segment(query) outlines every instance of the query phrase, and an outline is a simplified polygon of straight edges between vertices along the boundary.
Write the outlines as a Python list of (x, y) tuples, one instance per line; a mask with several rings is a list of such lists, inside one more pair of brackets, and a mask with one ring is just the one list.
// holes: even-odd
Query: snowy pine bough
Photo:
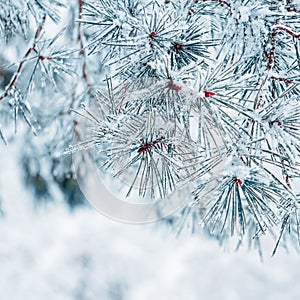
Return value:
[[(212, 235), (222, 242), (234, 234), (242, 243), (245, 237), (259, 246), (261, 236), (267, 233), (275, 238), (275, 248), (292, 241), (295, 246), (300, 243), (299, 205), (300, 101), (300, 2), (296, 0), (277, 1), (167, 0), (93, 0), (54, 1), (30, 0), (25, 1), (1, 0), (0, 27), (3, 66), (1, 70), (2, 79), (2, 93), (0, 97), (0, 137), (6, 144), (11, 118), (16, 129), (25, 121), (33, 132), (39, 135), (44, 151), (39, 150), (39, 145), (32, 146), (46, 162), (55, 182), (62, 185), (66, 173), (73, 179), (74, 171), (67, 157), (57, 157), (57, 153), (68, 153), (91, 148), (96, 149), (97, 165), (115, 181), (125, 186), (124, 195), (129, 198), (133, 195), (147, 201), (158, 199), (172, 200), (171, 194), (184, 187), (188, 190), (186, 206), (172, 218), (177, 229), (187, 226), (193, 229), (202, 223)], [(29, 163), (28, 172), (41, 177), (43, 166), (32, 168)], [(80, 115), (89, 124), (82, 133)], [(74, 134), (77, 143), (68, 148)]]

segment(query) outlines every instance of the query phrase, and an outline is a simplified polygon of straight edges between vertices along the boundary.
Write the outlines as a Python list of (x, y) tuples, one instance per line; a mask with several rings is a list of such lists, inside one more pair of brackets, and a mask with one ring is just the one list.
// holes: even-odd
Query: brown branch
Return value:
[[(270, 45), (271, 43), (271, 49), (269, 55), (266, 55), (267, 61), (268, 59), (267, 70), (269, 70), (273, 67), (272, 66), (274, 60), (275, 52), (275, 38), (277, 34), (276, 30), (275, 29), (274, 31), (275, 27), (272, 31)], [(275, 23), (276, 26), (279, 23), (280, 19), (277, 19)]]
[[(290, 29), (283, 26), (277, 26), (273, 28), (271, 36), (271, 48), (269, 56), (268, 54), (267, 57), (268, 62), (267, 69), (268, 70), (269, 70), (273, 67), (272, 66), (274, 60), (275, 52), (275, 39), (277, 35), (277, 33), (282, 31), (286, 33), (291, 36), (295, 39), (300, 39), (300, 33), (297, 34)], [(276, 25), (278, 24), (279, 20), (280, 19), (278, 19), (275, 24)]]
[(276, 32), (279, 31), (283, 31), (290, 35), (291, 36), (296, 39), (300, 39), (300, 33), (298, 34), (294, 33), (291, 29), (281, 26), (278, 26), (276, 27), (272, 30)]
[[(17, 81), (20, 76), (25, 63), (28, 59), (30, 55), (32, 52), (33, 50), (36, 54), (38, 52), (36, 49), (36, 45), (37, 41), (40, 36), (43, 29), (44, 24), (46, 20), (46, 15), (44, 15), (41, 23), (38, 27), (35, 33), (34, 37), (34, 41), (32, 47), (28, 49), (22, 60), (19, 64), (18, 68), (7, 87), (5, 89), (4, 95), (0, 96), (0, 101), (7, 97), (12, 89), (13, 89)], [(41, 59), (41, 57), (38, 58)]]
[(34, 47), (38, 38), (39, 38), (45, 23), (46, 19), (46, 15), (44, 15), (42, 19), (42, 21), (37, 30), (35, 34), (35, 38), (34, 45)]
[(288, 7), (287, 6), (287, 11), (290, 12), (299, 12), (294, 6), (294, 5), (291, 0), (287, 0), (286, 3)]
[(280, 78), (272, 76), (270, 79), (272, 80), (288, 83), (289, 84), (293, 82), (293, 80), (285, 78), (279, 77)]
[(170, 90), (173, 90), (177, 92), (177, 93), (182, 90), (182, 87), (178, 85), (174, 84), (173, 80), (170, 76), (168, 79), (169, 80), (168, 87)]
[[(83, 23), (79, 22), (78, 29), (78, 34), (77, 38), (80, 43), (80, 54), (83, 58), (82, 74), (83, 78), (87, 85), (90, 92), (91, 87), (90, 82), (89, 84), (87, 72), (86, 56), (84, 48), (83, 40), (82, 35), (82, 24)], [(84, 1), (82, 0), (78, 0), (79, 10), (79, 20), (82, 20), (82, 16)]]

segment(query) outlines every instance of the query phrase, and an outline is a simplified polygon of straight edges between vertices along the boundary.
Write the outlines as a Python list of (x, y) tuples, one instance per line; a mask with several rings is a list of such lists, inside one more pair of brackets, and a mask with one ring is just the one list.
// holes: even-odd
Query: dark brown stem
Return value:
[(176, 91), (177, 92), (181, 91), (182, 89), (182, 87), (178, 85), (174, 84), (173, 80), (170, 76), (168, 79), (169, 79), (168, 87), (172, 90)]
[(162, 146), (166, 147), (166, 145), (164, 141), (166, 139), (163, 137), (160, 138), (151, 142), (145, 143), (143, 139), (140, 140), (141, 144), (137, 151), (139, 153), (150, 152), (154, 146), (155, 148), (159, 143)]
[(294, 5), (291, 0), (287, 0), (286, 3), (288, 5), (287, 10), (289, 12), (298, 12), (298, 11), (294, 6)]
[[(275, 38), (277, 34), (276, 30), (274, 29), (273, 28), (271, 35), (271, 39), (270, 43), (271, 45), (271, 49), (269, 55), (267, 55), (268, 64), (267, 65), (267, 70), (270, 70), (272, 67), (274, 59), (275, 53)], [(280, 19), (277, 19), (275, 23), (276, 26), (279, 23)]]
[[(268, 70), (269, 70), (273, 67), (272, 66), (274, 60), (275, 52), (275, 39), (277, 35), (278, 32), (282, 31), (286, 33), (291, 36), (295, 39), (300, 39), (300, 33), (297, 34), (290, 29), (283, 26), (277, 26), (273, 28), (271, 36), (271, 48), (269, 56), (268, 54), (267, 57), (268, 62), (267, 69)], [(275, 24), (276, 25), (278, 24), (279, 20), (280, 19), (278, 19)]]
[(291, 29), (281, 26), (278, 26), (276, 27), (272, 30), (276, 32), (279, 31), (283, 31), (290, 35), (291, 36), (296, 39), (300, 39), (300, 33), (298, 34), (294, 33)]
[(284, 82), (289, 84), (293, 82), (294, 81), (286, 78), (281, 78), (280, 76), (280, 78), (272, 76), (270, 79), (272, 80)]
[[(87, 85), (89, 89), (89, 91), (91, 90), (91, 86), (88, 80), (87, 69), (86, 58), (86, 54), (84, 48), (83, 40), (82, 35), (82, 24), (83, 23), (79, 22), (78, 29), (78, 34), (77, 38), (80, 43), (80, 54), (83, 58), (82, 74), (83, 78)], [(82, 16), (84, 1), (82, 0), (78, 0), (79, 10), (79, 20), (83, 19), (82, 18)]]

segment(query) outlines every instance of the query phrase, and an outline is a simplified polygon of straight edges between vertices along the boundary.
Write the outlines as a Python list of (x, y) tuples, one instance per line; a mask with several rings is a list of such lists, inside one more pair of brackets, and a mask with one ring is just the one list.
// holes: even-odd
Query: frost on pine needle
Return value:
[(45, 15), (49, 16), (54, 22), (58, 23), (60, 20), (60, 16), (58, 10), (58, 8), (66, 6), (60, 1), (38, 0), (8, 0), (6, 1), (1, 1), (0, 6), (0, 37), (7, 42), (13, 38), (16, 35), (22, 36), (27, 40), (30, 29), (30, 24), (32, 21), (31, 17), (32, 15), (36, 23), (39, 23), (44, 14)]
[[(1, 112), (10, 115), (15, 122), (21, 116), (33, 130), (38, 131), (47, 150), (40, 155), (49, 157), (49, 164), (54, 181), (61, 187), (74, 182), (74, 166), (61, 153), (68, 154), (88, 149), (92, 150), (99, 172), (120, 188), (124, 197), (137, 197), (147, 202), (154, 200), (172, 201), (168, 197), (184, 187), (190, 194), (183, 199), (189, 201), (174, 218), (178, 233), (186, 226), (195, 233), (200, 222), (205, 226), (208, 234), (225, 243), (234, 234), (238, 239), (238, 247), (246, 240), (259, 249), (263, 234), (276, 236), (275, 249), (298, 239), (299, 227), (298, 219), (300, 164), (299, 158), (300, 36), (299, 1), (189, 0), (124, 0), (108, 1), (80, 0), (69, 3), (57, 1), (41, 0), (13, 1), (1, 2), (0, 23), (1, 40), (8, 46), (19, 36), (24, 37), (15, 54), (4, 58), (10, 65), (2, 70), (12, 70), (13, 74), (3, 84), (0, 99)], [(1, 114), (0, 138), (5, 141), (4, 134), (8, 123)], [(61, 8), (71, 12), (68, 17), (68, 24), (63, 24), (64, 18), (60, 17)], [(82, 154), (81, 174), (84, 179), (85, 160)], [(27, 173), (39, 173), (28, 165)], [(50, 33), (52, 24), (62, 25)], [(77, 142), (72, 143), (72, 135)]]
[(137, 77), (152, 74), (151, 70), (148, 66), (149, 62), (158, 60), (159, 62), (167, 54), (171, 65), (174, 70), (182, 68), (190, 63), (204, 58), (210, 60), (211, 56), (210, 48), (218, 43), (217, 39), (212, 39), (209, 33), (210, 23), (204, 19), (202, 20), (198, 17), (191, 21), (189, 16), (181, 10), (177, 10), (160, 5), (154, 1), (150, 1), (143, 6), (132, 1), (128, 3), (121, 1), (115, 1), (112, 8), (106, 1), (96, 2), (93, 1), (84, 7), (81, 22), (86, 25), (88, 30), (93, 30), (88, 45), (91, 53), (101, 50), (104, 54), (105, 65), (114, 66), (115, 73), (123, 75), (128, 72)]
[(128, 188), (126, 195), (128, 198), (133, 191), (138, 189), (138, 196), (145, 198), (164, 198), (169, 194), (174, 191), (179, 180), (180, 167), (182, 164), (182, 156), (193, 158), (194, 143), (188, 140), (178, 125), (175, 132), (173, 125), (169, 128), (165, 126), (166, 122), (162, 117), (158, 116), (155, 109), (146, 116), (139, 116), (135, 114), (119, 114), (109, 117), (105, 120), (98, 119), (85, 108), (85, 117), (94, 124), (89, 129), (89, 134), (90, 138), (81, 143), (66, 150), (66, 153), (90, 148), (94, 146), (98, 157), (97, 162), (100, 168), (123, 182)]
[(66, 7), (63, 1), (51, 0), (28, 0), (26, 1), (21, 1), (26, 3), (27, 8), (32, 15), (33, 15), (36, 20), (38, 20), (41, 15), (46, 15), (50, 17), (53, 22), (58, 23), (61, 19), (59, 11), (60, 8), (64, 8)]
[(17, 128), (17, 123), (18, 115), (22, 114), (25, 120), (35, 133), (38, 127), (36, 118), (32, 112), (31, 106), (35, 104), (29, 102), (38, 85), (41, 89), (45, 89), (48, 84), (52, 84), (54, 91), (57, 91), (57, 87), (58, 81), (62, 82), (65, 78), (66, 75), (72, 76), (76, 75), (73, 66), (70, 61), (74, 52), (73, 50), (67, 50), (58, 48), (58, 41), (63, 32), (60, 32), (50, 39), (44, 38), (44, 28), (47, 16), (45, 14), (41, 21), (40, 20), (32, 38), (29, 42), (29, 47), (21, 60), (17, 63), (5, 67), (14, 70), (14, 73), (9, 82), (6, 86), (0, 98), (4, 103), (8, 99), (13, 112), (15, 123), (15, 128)]
[[(179, 232), (186, 222), (193, 224), (189, 219), (201, 221), (218, 240), (225, 240), (235, 233), (242, 242), (244, 236), (255, 239), (255, 244), (259, 249), (261, 235), (278, 228), (288, 212), (286, 205), (281, 204), (286, 197), (296, 204), (292, 181), (299, 177), (297, 116), (298, 106), (299, 45), (298, 45), (296, 8), (290, 3), (283, 8), (269, 2), (243, 1), (213, 1), (147, 1), (143, 2), (127, 1), (116, 1), (110, 5), (105, 1), (88, 1), (83, 7), (80, 21), (88, 33), (87, 46), (90, 55), (101, 51), (104, 64), (112, 76), (106, 79), (108, 91), (99, 90), (95, 108), (99, 116), (95, 117), (92, 112), (85, 110), (84, 116), (94, 124), (89, 130), (89, 138), (71, 148), (69, 152), (96, 147), (98, 166), (129, 187), (125, 195), (129, 197), (135, 193), (144, 198), (163, 198), (175, 190), (188, 184), (190, 188), (191, 206), (183, 209), (177, 223)], [(288, 42), (294, 38), (294, 45)]]
[(39, 125), (38, 125), (36, 120), (32, 113), (30, 105), (23, 97), (21, 91), (15, 87), (10, 91), (10, 94), (12, 98), (9, 103), (13, 112), (13, 116), (15, 125), (15, 132), (17, 132), (17, 125), (19, 114), (21, 114), (26, 122), (30, 127), (35, 135), (36, 133), (37, 135), (37, 130), (39, 129)]
[[(84, 46), (76, 38), (74, 41), (72, 34), (79, 30), (71, 13), (69, 21), (73, 24), (64, 24), (66, 10), (77, 11), (79, 2), (73, 3), (66, 3), (66, 1), (32, 0), (21, 1), (17, 0), (1, 1), (0, 25), (1, 65), (0, 119), (1, 127), (0, 140), (5, 143), (13, 140), (11, 127), (18, 128), (18, 132), (23, 134), (29, 139), (26, 143), (28, 150), (24, 155), (24, 160), (28, 161), (28, 167), (23, 166), (25, 178), (29, 178), (28, 186), (38, 184), (46, 181), (57, 184), (63, 192), (69, 195), (67, 203), (80, 203), (75, 199), (82, 197), (75, 189), (75, 180), (70, 159), (59, 159), (56, 154), (62, 151), (72, 140), (72, 136), (76, 129), (74, 118), (70, 113), (70, 108), (78, 108), (81, 101), (79, 96), (86, 93), (87, 80), (77, 76), (87, 72), (88, 68), (81, 53)], [(39, 139), (32, 140), (27, 132), (39, 133)], [(31, 167), (35, 159), (44, 161), (36, 168)], [(53, 197), (53, 189), (49, 189), (49, 196)], [(90, 88), (89, 97), (93, 94), (92, 88)], [(74, 31), (68, 30), (71, 25)], [(22, 126), (22, 122), (29, 126)], [(34, 159), (28, 159), (31, 155)], [(87, 79), (92, 81), (91, 76)], [(84, 100), (88, 102), (87, 96)]]
[(28, 17), (25, 11), (22, 11), (19, 7), (8, 1), (8, 3), (0, 3), (0, 33), (1, 39), (3, 39), (7, 42), (16, 34), (24, 35), (26, 39), (27, 38), (29, 22)]
[(3, 143), (7, 145), (7, 141), (1, 129), (1, 126), (0, 129), (0, 137)]
[(288, 99), (284, 98), (276, 104), (274, 103), (271, 107), (266, 109), (261, 112), (265, 114), (263, 114), (262, 119), (265, 123), (265, 130), (266, 137), (270, 141), (268, 146), (270, 150), (287, 157), (287, 160), (294, 166), (299, 155), (299, 110), (299, 100), (292, 97)]

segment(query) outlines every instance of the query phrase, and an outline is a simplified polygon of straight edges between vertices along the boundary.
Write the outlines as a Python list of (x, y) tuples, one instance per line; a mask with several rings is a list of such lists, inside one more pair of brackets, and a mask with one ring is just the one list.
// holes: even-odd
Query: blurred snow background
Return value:
[(274, 258), (270, 257), (273, 243), (264, 245), (264, 263), (260, 261), (258, 253), (244, 248), (237, 252), (233, 250), (227, 251), (219, 247), (216, 241), (207, 238), (204, 234), (197, 235), (183, 234), (176, 238), (165, 225), (128, 225), (115, 222), (104, 217), (88, 205), (71, 211), (58, 193), (55, 201), (36, 206), (33, 194), (24, 185), (20, 166), (20, 148), (17, 140), (8, 146), (0, 145), (0, 197), (4, 214), (0, 220), (0, 299), (21, 300), (25, 299), (32, 300), (107, 300), (127, 299), (131, 300), (170, 299), (226, 299), (230, 300), (241, 299), (281, 299), (290, 300), (299, 299), (300, 291), (300, 259), (298, 254), (292, 251), (288, 253), (281, 248)]

